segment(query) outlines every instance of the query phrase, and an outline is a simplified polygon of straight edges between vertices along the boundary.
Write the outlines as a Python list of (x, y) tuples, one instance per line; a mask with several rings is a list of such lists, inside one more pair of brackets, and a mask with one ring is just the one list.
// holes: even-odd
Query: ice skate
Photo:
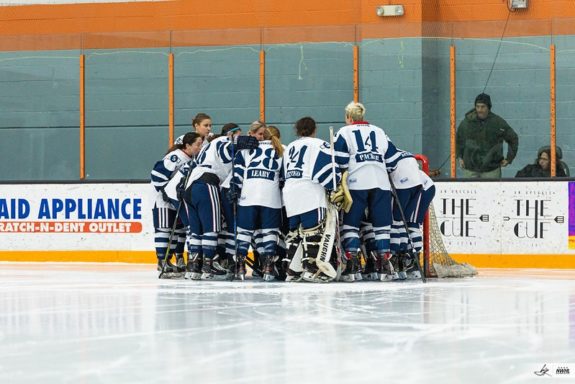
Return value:
[(186, 274), (184, 278), (194, 280), (200, 280), (202, 273), (202, 261), (201, 257), (199, 253), (193, 253), (189, 255), (187, 264), (186, 269)]
[(344, 282), (354, 282), (357, 272), (357, 255), (350, 252), (346, 252), (345, 257), (345, 267), (339, 279)]
[(276, 280), (275, 279), (274, 270), (274, 261), (275, 263), (274, 257), (268, 255), (265, 259), (264, 263), (263, 274), (263, 280), (267, 282)]
[(226, 280), (227, 276), (227, 272), (225, 268), (221, 266), (220, 261), (219, 263), (220, 258), (216, 255), (213, 259), (208, 258), (204, 259), (202, 267), (202, 271), (201, 280), (212, 280), (221, 281)]
[(176, 255), (176, 263), (177, 271), (180, 273), (185, 273), (186, 271), (186, 264), (184, 260), (183, 254), (179, 254), (181, 255)]
[(201, 271), (202, 272), (201, 277), (202, 280), (210, 280), (214, 279), (214, 275), (212, 273), (212, 266), (213, 260), (210, 258), (204, 258)]
[(413, 255), (407, 253), (403, 255), (402, 261), (404, 268), (405, 273), (406, 275), (406, 279), (412, 280), (417, 279), (421, 279), (421, 274), (419, 270), (417, 268)]
[(396, 270), (398, 277), (399, 280), (405, 280), (407, 279), (407, 275), (405, 266), (405, 262), (406, 256), (404, 253), (399, 254), (393, 258), (395, 262), (393, 265), (395, 270)]
[(286, 277), (286, 282), (298, 282), (302, 280), (302, 276), (300, 275), (303, 273), (296, 272), (290, 269), (289, 268)]
[[(158, 259), (157, 270), (159, 272), (160, 272), (158, 277), (161, 279), (168, 279), (181, 278), (182, 274), (178, 272), (178, 270), (176, 266), (171, 263), (170, 259), (169, 258), (166, 262), (164, 259)], [(165, 267), (164, 265), (165, 262)]]
[(383, 282), (397, 280), (398, 276), (394, 269), (394, 268), (390, 260), (391, 258), (390, 253), (385, 253), (376, 255), (376, 269), (379, 275), (379, 280)]
[(237, 256), (238, 258), (236, 270), (236, 279), (238, 279), (244, 281), (246, 276), (246, 265), (245, 258), (241, 256)]
[(315, 259), (311, 258), (303, 258), (302, 261), (303, 268), (304, 270), (301, 275), (303, 281), (310, 282), (315, 282), (315, 278), (318, 271), (317, 265), (315, 263)]

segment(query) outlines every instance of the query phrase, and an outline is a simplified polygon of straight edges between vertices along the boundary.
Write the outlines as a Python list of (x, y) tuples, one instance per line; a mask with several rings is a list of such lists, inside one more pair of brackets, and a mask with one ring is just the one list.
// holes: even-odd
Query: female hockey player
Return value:
[[(327, 203), (326, 192), (332, 190), (334, 185), (339, 184), (340, 174), (338, 167), (332, 166), (332, 159), (329, 144), (322, 140), (315, 137), (316, 133), (316, 122), (310, 117), (303, 117), (296, 122), (295, 127), (298, 139), (288, 145), (283, 156), (283, 169), (285, 184), (282, 193), (288, 219), (290, 232), (288, 236), (288, 254), (289, 270), (286, 264), (285, 270), (288, 274), (287, 281), (298, 279), (300, 276), (307, 281), (329, 281), (335, 277), (335, 271), (329, 262), (335, 234), (326, 230), (326, 224), (332, 224), (326, 220)], [(323, 257), (318, 257), (320, 250)]]
[[(165, 188), (172, 177), (177, 174), (179, 169), (188, 162), (199, 152), (199, 147), (201, 144), (201, 139), (197, 133), (190, 132), (177, 138), (173, 146), (163, 158), (155, 164), (151, 174), (151, 183), (155, 191), (155, 195), (153, 211), (153, 217), (155, 233), (155, 243), (156, 253), (158, 260), (158, 270), (170, 273), (183, 272), (184, 265), (183, 254), (183, 241), (185, 244), (185, 230), (182, 225), (177, 226), (173, 235), (171, 232), (176, 216), (177, 207), (169, 201), (171, 200), (166, 193)], [(176, 258), (177, 268), (169, 262), (172, 252), (176, 252)], [(165, 258), (168, 253), (168, 242), (170, 242), (170, 257)], [(170, 236), (176, 236), (177, 241), (170, 241)], [(168, 263), (164, 269), (162, 263)]]
[[(277, 246), (280, 237), (281, 215), (282, 203), (280, 187), (280, 173), (282, 165), (283, 147), (279, 139), (275, 137), (263, 126), (257, 126), (251, 125), (257, 131), (262, 131), (263, 140), (259, 142), (258, 148), (248, 151), (239, 151), (234, 166), (233, 188), (241, 192), (237, 204), (237, 243), (240, 271), (245, 271), (244, 263), (253, 237), (263, 271), (263, 281), (274, 281), (274, 264), (278, 257)], [(254, 138), (260, 135), (253, 134)]]
[(358, 269), (358, 251), (360, 247), (359, 230), (362, 218), (367, 207), (369, 214), (368, 221), (372, 223), (374, 231), (376, 254), (376, 272), (380, 273), (381, 279), (386, 280), (394, 274), (390, 260), (391, 196), (389, 180), (385, 161), (395, 154), (396, 149), (381, 128), (370, 124), (364, 120), (365, 108), (361, 103), (351, 102), (345, 107), (345, 119), (347, 125), (339, 129), (335, 137), (335, 148), (336, 160), (341, 169), (349, 172), (348, 185), (353, 201), (351, 209), (343, 215), (343, 225), (341, 229), (342, 240), (345, 253), (344, 263), (345, 267), (341, 277), (343, 281), (353, 282)]
[[(392, 257), (392, 263), (398, 275), (398, 279), (406, 279), (406, 274), (404, 268), (404, 264), (408, 262), (410, 255), (408, 255), (409, 234), (406, 229), (406, 225), (415, 237), (415, 232), (418, 227), (416, 222), (414, 213), (417, 207), (421, 193), (421, 179), (419, 166), (414, 156), (409, 152), (398, 149), (396, 153), (387, 161), (387, 166), (391, 183), (396, 191), (397, 199), (393, 198), (393, 219), (391, 229), (391, 238), (390, 249)], [(418, 239), (411, 237), (413, 243), (416, 239), (421, 244), (421, 234), (419, 234)], [(401, 210), (408, 223), (403, 222)]]
[[(232, 162), (238, 150), (245, 149), (251, 149), (257, 147), (257, 139), (246, 137), (238, 137), (240, 130), (236, 124), (231, 123), (225, 126), (227, 135), (219, 137), (211, 141), (208, 145), (204, 146), (197, 159), (197, 165), (188, 179), (185, 188), (184, 198), (190, 226), (190, 233), (188, 246), (189, 254), (186, 277), (192, 279), (213, 279), (222, 275), (225, 279), (226, 272), (223, 268), (219, 268), (219, 263), (214, 266), (213, 262), (216, 251), (218, 233), (221, 229), (221, 210), (220, 185), (232, 171)], [(234, 127), (228, 129), (226, 126)]]
[[(204, 113), (199, 113), (192, 119), (192, 125), (195, 132), (199, 134), (202, 138), (206, 139), (210, 136), (212, 129), (212, 121), (210, 116)], [(204, 145), (207, 145), (207, 139), (204, 143)]]

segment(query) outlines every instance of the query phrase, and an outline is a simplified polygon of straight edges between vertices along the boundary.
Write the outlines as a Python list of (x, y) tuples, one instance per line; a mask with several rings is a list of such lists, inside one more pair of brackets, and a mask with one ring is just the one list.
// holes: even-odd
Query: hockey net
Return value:
[(477, 275), (477, 270), (472, 265), (465, 263), (459, 263), (450, 257), (444, 245), (437, 221), (434, 208), (432, 203), (429, 208), (428, 213), (428, 218), (424, 230), (428, 243), (427, 252), (424, 251), (424, 267), (427, 277), (437, 277), (441, 278), (452, 277), (467, 277)]
[[(477, 270), (472, 265), (465, 263), (460, 263), (451, 258), (445, 247), (436, 216), (433, 201), (429, 207), (427, 217), (425, 218), (423, 232), (424, 238), (423, 263), (423, 267), (426, 277), (437, 277), (441, 278), (454, 277), (469, 277), (477, 274)], [(423, 171), (429, 174), (428, 159), (422, 155), (415, 155), (416, 159), (421, 162)]]

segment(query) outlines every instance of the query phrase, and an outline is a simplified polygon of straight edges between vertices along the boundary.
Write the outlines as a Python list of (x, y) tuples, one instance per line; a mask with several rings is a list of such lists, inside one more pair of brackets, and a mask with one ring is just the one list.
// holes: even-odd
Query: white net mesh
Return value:
[(432, 277), (446, 278), (447, 277), (469, 277), (477, 274), (477, 270), (472, 266), (466, 263), (458, 263), (450, 257), (444, 245), (433, 206), (433, 204), (430, 204), (429, 211), (429, 226), (428, 230), (429, 242), (429, 271)]

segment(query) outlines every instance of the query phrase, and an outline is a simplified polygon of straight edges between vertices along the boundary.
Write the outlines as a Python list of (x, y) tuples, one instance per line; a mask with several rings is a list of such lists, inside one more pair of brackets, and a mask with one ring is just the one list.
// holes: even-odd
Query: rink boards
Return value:
[[(149, 184), (76, 183), (72, 184), (3, 184), (0, 196), (0, 261), (88, 261), (145, 263), (155, 261), (151, 210), (154, 194)], [(478, 267), (575, 268), (575, 181), (510, 182), (437, 182), (434, 203), (438, 229), (448, 252), (455, 260), (468, 262)]]

